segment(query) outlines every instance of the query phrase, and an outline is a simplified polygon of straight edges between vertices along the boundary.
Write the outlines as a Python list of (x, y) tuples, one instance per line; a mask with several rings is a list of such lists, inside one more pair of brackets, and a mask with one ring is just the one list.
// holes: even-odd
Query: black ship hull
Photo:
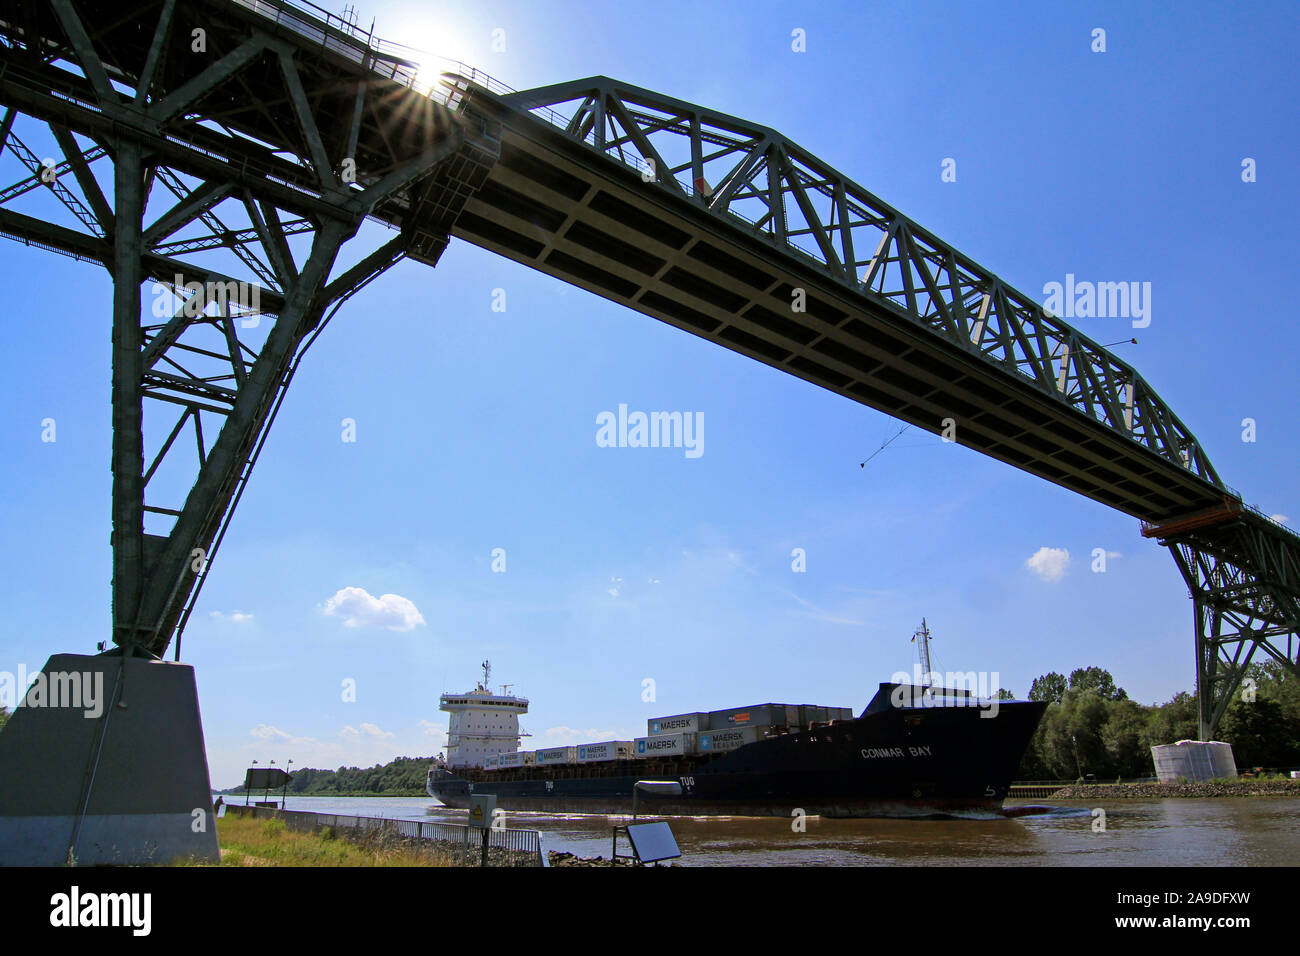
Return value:
[(521, 811), (622, 814), (632, 812), (633, 784), (646, 779), (680, 783), (680, 796), (644, 791), (637, 795), (637, 812), (661, 815), (791, 816), (797, 812), (828, 817), (913, 816), (1000, 808), (1026, 748), (1047, 705), (1040, 702), (999, 702), (996, 710), (974, 706), (891, 707), (873, 712), (870, 706), (862, 717), (769, 737), (722, 754), (662, 760), (623, 760), (596, 764), (455, 773), (437, 768), (429, 773), (428, 793), (449, 807), (465, 808), (471, 794), (493, 794), (500, 809)]

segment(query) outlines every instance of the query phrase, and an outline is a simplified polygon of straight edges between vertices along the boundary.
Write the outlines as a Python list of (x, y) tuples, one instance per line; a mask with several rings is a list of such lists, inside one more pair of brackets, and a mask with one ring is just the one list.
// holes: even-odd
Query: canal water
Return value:
[[(1300, 866), (1300, 798), (1262, 798), (1116, 800), (1106, 805), (1068, 801), (1007, 801), (1003, 816), (987, 814), (957, 819), (806, 819), (804, 832), (795, 832), (791, 821), (775, 818), (723, 817), (639, 817), (643, 820), (668, 819), (682, 851), (682, 865), (914, 865), (937, 866), (986, 865), (1043, 866)], [(609, 858), (612, 826), (629, 822), (631, 817), (515, 812), (506, 813), (506, 826), (542, 830), (545, 849)], [(467, 812), (444, 808), (431, 798), (329, 797), (289, 796), (286, 809), (399, 819), (464, 823)]]

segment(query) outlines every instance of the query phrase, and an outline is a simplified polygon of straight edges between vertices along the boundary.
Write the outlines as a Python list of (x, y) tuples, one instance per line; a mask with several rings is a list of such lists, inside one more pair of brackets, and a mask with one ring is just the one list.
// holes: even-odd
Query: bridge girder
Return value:
[[(1126, 436), (1215, 486), (1221, 483), (1198, 441), (1135, 369), (1013, 287), (776, 130), (602, 76), (505, 95), (503, 101), (562, 130), (566, 136), (640, 172), (645, 181), (769, 242), (772, 248), (824, 273), (845, 291), (886, 306), (982, 360), (1026, 379), (1044, 394)], [(1128, 290), (1106, 290), (1117, 298)]]

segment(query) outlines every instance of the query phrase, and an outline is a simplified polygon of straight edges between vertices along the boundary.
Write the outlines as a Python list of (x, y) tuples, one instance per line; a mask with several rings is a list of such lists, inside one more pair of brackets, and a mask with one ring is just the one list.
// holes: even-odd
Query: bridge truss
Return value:
[[(954, 419), (959, 442), (1142, 519), (1145, 533), (1169, 547), (1194, 599), (1201, 734), (1210, 736), (1257, 651), (1300, 674), (1300, 538), (1247, 508), (1219, 479), (1200, 444), (1134, 368), (773, 129), (601, 77), (516, 93), (464, 68), (423, 90), (410, 56), (319, 9), (282, 0), (140, 0), (124, 12), (81, 0), (15, 0), (0, 20), (0, 156), (22, 176), (0, 194), (0, 234), (105, 267), (113, 277), (113, 642), (160, 655), (179, 637), (278, 407), (306, 349), (340, 304), (405, 256), (432, 266), (454, 234), (931, 431)], [(390, 239), (340, 265), (367, 217), (395, 230)], [(40, 198), (39, 215), (12, 208)]]

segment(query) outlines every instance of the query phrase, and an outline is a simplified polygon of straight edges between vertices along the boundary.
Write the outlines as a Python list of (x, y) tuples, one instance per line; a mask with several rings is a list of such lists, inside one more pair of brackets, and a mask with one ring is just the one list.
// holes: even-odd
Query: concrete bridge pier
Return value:
[(115, 649), (99, 656), (56, 654), (49, 659), (0, 734), (0, 866), (32, 866), (169, 863), (182, 858), (218, 863), (219, 853), (194, 671), (190, 665), (166, 662), (137, 651)]

